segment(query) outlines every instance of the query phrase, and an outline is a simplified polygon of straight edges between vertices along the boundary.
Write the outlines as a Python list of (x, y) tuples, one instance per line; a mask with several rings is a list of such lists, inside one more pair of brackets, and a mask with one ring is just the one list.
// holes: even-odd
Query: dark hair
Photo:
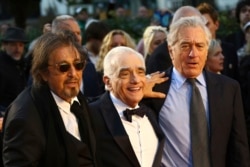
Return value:
[(102, 41), (106, 34), (110, 31), (108, 26), (104, 23), (100, 21), (93, 21), (93, 22), (89, 24), (89, 25), (86, 29), (86, 37), (87, 41), (91, 39), (95, 39), (100, 40)]
[(59, 31), (58, 33), (54, 33), (48, 32), (39, 37), (34, 47), (32, 65), (31, 74), (32, 72), (33, 82), (34, 86), (38, 87), (45, 83), (42, 78), (41, 73), (45, 71), (46, 70), (48, 66), (48, 62), (54, 50), (55, 50), (62, 47), (69, 46), (75, 48), (77, 52), (79, 52), (81, 61), (85, 61), (86, 59), (86, 52), (83, 48), (77, 41), (75, 35), (70, 31)]
[(248, 6), (250, 6), (250, 1), (244, 0), (240, 1), (237, 3), (237, 4), (235, 12), (235, 16), (237, 20), (238, 23), (240, 23), (240, 19), (239, 16), (240, 18), (240, 13), (243, 7)]
[(202, 14), (208, 14), (211, 18), (213, 21), (214, 22), (218, 21), (219, 16), (217, 11), (216, 10), (211, 4), (204, 2), (200, 4), (197, 6), (197, 8), (200, 12)]

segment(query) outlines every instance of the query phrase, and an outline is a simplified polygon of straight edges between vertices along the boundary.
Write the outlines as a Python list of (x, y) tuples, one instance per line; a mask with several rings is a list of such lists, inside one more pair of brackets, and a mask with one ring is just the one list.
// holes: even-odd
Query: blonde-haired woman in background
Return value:
[(212, 39), (209, 47), (207, 59), (205, 67), (208, 71), (215, 73), (220, 74), (224, 67), (224, 55), (222, 54), (222, 50), (221, 46), (220, 41), (214, 39)]
[(166, 28), (162, 27), (163, 26), (159, 26), (151, 25), (153, 26), (148, 26), (145, 30), (143, 34), (144, 50), (144, 58), (147, 64), (147, 62), (148, 58), (157, 47), (166, 40), (167, 32)]
[(136, 45), (134, 40), (128, 33), (124, 31), (119, 29), (117, 29), (110, 31), (104, 38), (102, 42), (102, 43), (99, 54), (99, 59), (96, 65), (96, 69), (98, 73), (99, 77), (99, 82), (103, 91), (105, 91), (104, 86), (104, 84), (102, 80), (103, 74), (103, 62), (106, 55), (111, 49), (116, 47), (119, 46), (125, 46), (130, 48), (135, 49)]

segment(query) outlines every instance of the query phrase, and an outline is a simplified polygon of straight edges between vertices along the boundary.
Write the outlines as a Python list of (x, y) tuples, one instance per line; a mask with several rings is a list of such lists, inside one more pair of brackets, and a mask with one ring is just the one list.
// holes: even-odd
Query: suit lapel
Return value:
[(103, 110), (102, 114), (106, 124), (111, 134), (115, 141), (121, 149), (131, 161), (133, 164), (133, 166), (140, 166), (140, 165), (135, 154), (130, 142), (129, 138), (124, 128), (119, 115), (110, 98), (109, 93), (105, 93), (103, 97), (101, 97), (102, 99), (102, 106)]
[(219, 104), (221, 100), (220, 94), (219, 92), (222, 91), (221, 87), (219, 86), (217, 81), (216, 78), (211, 75), (211, 73), (205, 71), (205, 75), (207, 88), (208, 102), (209, 115), (210, 121), (210, 140), (211, 140), (213, 136), (212, 135), (215, 130), (218, 119), (218, 112), (215, 111), (218, 111)]

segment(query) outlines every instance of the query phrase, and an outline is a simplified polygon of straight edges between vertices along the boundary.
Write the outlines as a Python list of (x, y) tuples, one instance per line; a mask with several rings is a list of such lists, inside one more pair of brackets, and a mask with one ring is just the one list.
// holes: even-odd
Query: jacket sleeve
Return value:
[[(8, 108), (6, 115), (4, 119), (3, 154), (3, 161), (5, 167), (11, 167), (15, 166), (22, 167), (30, 166), (34, 167), (39, 165), (39, 162), (42, 158), (42, 154), (44, 151), (45, 145), (45, 141), (43, 125), (40, 116), (33, 103), (23, 102), (27, 99), (21, 102), (17, 100)], [(25, 103), (30, 105), (20, 105), (20, 103)]]

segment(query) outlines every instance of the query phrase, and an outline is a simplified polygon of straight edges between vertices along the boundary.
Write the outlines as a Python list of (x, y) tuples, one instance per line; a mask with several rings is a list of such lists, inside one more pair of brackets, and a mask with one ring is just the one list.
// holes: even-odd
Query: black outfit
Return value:
[(239, 77), (238, 60), (237, 53), (235, 47), (230, 43), (223, 41), (221, 41), (222, 54), (223, 54), (225, 58), (224, 61), (224, 69), (220, 72), (223, 74), (238, 81), (239, 81)]
[(82, 108), (81, 116), (84, 120), (84, 134), (79, 134), (85, 138), (81, 141), (80, 141), (67, 132), (58, 108), (49, 88), (45, 85), (40, 88), (33, 87), (25, 89), (7, 109), (3, 130), (3, 159), (5, 167), (14, 166), (24, 167), (25, 166), (59, 167), (78, 167), (82, 166), (87, 167), (91, 167), (96, 166), (95, 155), (95, 139), (89, 118), (88, 107), (85, 99), (80, 92), (78, 96), (78, 99), (81, 104)]
[(240, 29), (239, 30), (231, 34), (224, 38), (226, 39), (223, 39), (227, 42), (232, 43), (236, 50), (237, 50), (241, 48), (246, 43), (245, 36), (244, 32)]
[(86, 66), (83, 72), (83, 93), (85, 96), (90, 98), (95, 97), (102, 94), (103, 92), (99, 83), (99, 79), (98, 74), (96, 71), (94, 64), (91, 62), (89, 58), (87, 58)]
[[(243, 103), (247, 124), (248, 139), (249, 147), (250, 145), (250, 102), (249, 104), (250, 100), (250, 55), (245, 55), (240, 62), (239, 69), (239, 71), (240, 79), (239, 79), (241, 87)], [(250, 150), (250, 147), (249, 148)]]
[(17, 61), (13, 59), (8, 55), (4, 52), (0, 52), (0, 110), (6, 108), (17, 96), (26, 86), (28, 77), (26, 69), (27, 65), (24, 59)]
[[(110, 97), (109, 92), (104, 93), (98, 100), (90, 104), (90, 113), (92, 120), (97, 142), (96, 149), (97, 156), (98, 166), (107, 167), (140, 167), (140, 164), (137, 158), (130, 142), (129, 137), (123, 125), (120, 117)], [(157, 122), (154, 112), (145, 106), (145, 111), (148, 118), (154, 130), (159, 142), (157, 152), (156, 152), (154, 161), (152, 167), (160, 167), (163, 149), (164, 143), (164, 136)]]
[(147, 74), (149, 74), (158, 71), (162, 71), (166, 69), (171, 66), (172, 66), (172, 61), (169, 54), (167, 42), (165, 40), (165, 42), (159, 45), (148, 58), (146, 62), (146, 66), (147, 72), (146, 70)]

